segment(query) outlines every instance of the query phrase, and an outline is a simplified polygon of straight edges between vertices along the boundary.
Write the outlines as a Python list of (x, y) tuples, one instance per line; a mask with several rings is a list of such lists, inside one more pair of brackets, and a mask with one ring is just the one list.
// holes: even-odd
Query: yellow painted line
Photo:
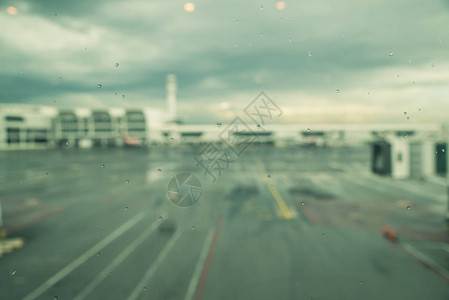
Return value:
[[(264, 171), (263, 176), (263, 177), (270, 191), (278, 206), (281, 217), (282, 217), (288, 220), (294, 218), (298, 215), (296, 213), (291, 211), (288, 207), (277, 189), (270, 181), (267, 177), (268, 173), (267, 175)], [(263, 171), (265, 169), (264, 168), (259, 158), (256, 158), (257, 163), (260, 167)]]
[(283, 217), (288, 220), (294, 218), (295, 214), (291, 212), (280, 194), (276, 187), (265, 179), (265, 183), (266, 182), (268, 187), (278, 206)]

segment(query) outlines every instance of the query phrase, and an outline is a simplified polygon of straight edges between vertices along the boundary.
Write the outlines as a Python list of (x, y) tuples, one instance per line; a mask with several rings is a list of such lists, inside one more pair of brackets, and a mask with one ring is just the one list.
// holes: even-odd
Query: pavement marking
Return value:
[(283, 217), (288, 220), (296, 217), (296, 214), (291, 211), (286, 204), (276, 187), (272, 184), (265, 177), (265, 181), (268, 187), (278, 206), (280, 210)]
[(106, 246), (115, 240), (135, 225), (144, 218), (145, 214), (142, 212), (132, 218), (102, 240), (96, 244), (57, 273), (51, 277), (41, 285), (32, 292), (23, 298), (25, 300), (31, 300), (35, 299), (41, 295), (58, 282), (64, 278), (76, 269)]
[(449, 282), (449, 271), (442, 267), (433, 260), (409, 244), (404, 244), (403, 246), (402, 244), (402, 249), (406, 252), (425, 266), (439, 275), (448, 282)]
[(132, 292), (128, 298), (128, 300), (133, 300), (137, 299), (143, 290), (145, 286), (149, 281), (155, 273), (166, 257), (177, 241), (181, 235), (181, 231), (177, 231), (171, 239), (167, 243), (160, 253), (156, 259), (144, 275), (143, 277), (136, 287)]
[(213, 230), (209, 230), (206, 237), (199, 257), (196, 265), (189, 285), (186, 293), (185, 300), (192, 300), (194, 296), (196, 289), (198, 285), (199, 279), (201, 275), (201, 272), (205, 263), (205, 261), (207, 257), (208, 251), (212, 242), (212, 240), (214, 236), (214, 232)]
[[(297, 215), (295, 211), (291, 211), (288, 207), (277, 189), (269, 180), (266, 173), (264, 171), (263, 176), (264, 180), (266, 183), (269, 189), (277, 204), (281, 214), (283, 218), (287, 219), (287, 220), (295, 218)], [(264, 168), (260, 159), (256, 157), (257, 164), (259, 165), (260, 169), (264, 170)]]
[(220, 215), (214, 234), (213, 239), (210, 245), (209, 249), (204, 265), (198, 285), (196, 291), (194, 299), (196, 300), (200, 300), (202, 297), (203, 292), (205, 287), (208, 275), (212, 262), (214, 254), (218, 241), (219, 236), (221, 229), (223, 223), (224, 217), (223, 215)]
[(90, 284), (85, 287), (74, 299), (79, 300), (83, 299), (91, 293), (105, 278), (133, 252), (148, 238), (150, 234), (154, 232), (158, 227), (160, 223), (157, 221), (152, 223), (149, 228), (142, 233), (131, 243), (105, 268), (90, 282)]

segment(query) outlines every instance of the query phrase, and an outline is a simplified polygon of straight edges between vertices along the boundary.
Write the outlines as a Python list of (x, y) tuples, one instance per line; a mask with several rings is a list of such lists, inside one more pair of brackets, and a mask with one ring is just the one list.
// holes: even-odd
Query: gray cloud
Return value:
[[(263, 3), (246, 1), (193, 1), (197, 8), (190, 14), (183, 10), (184, 1), (94, 1), (61, 2), (61, 1), (0, 2), (0, 26), (8, 29), (0, 33), (0, 102), (51, 104), (50, 98), (59, 100), (54, 105), (100, 104), (107, 105), (134, 105), (149, 104), (164, 109), (164, 83), (167, 72), (178, 75), (180, 108), (184, 108), (190, 122), (212, 122), (218, 118), (229, 119), (233, 112), (214, 108), (222, 102), (230, 102), (234, 108), (251, 100), (261, 89), (275, 96), (292, 113), (291, 122), (305, 105), (310, 105), (308, 121), (351, 121), (359, 118), (348, 118), (347, 114), (357, 114), (369, 122), (394, 120), (391, 109), (422, 105), (423, 98), (438, 104), (440, 111), (448, 108), (449, 26), (448, 1), (377, 1), (373, 3), (362, 3), (358, 1), (286, 1), (286, 10), (276, 10), (275, 1)], [(16, 5), (19, 12), (16, 16), (6, 15), (7, 5)], [(121, 94), (126, 94), (126, 100), (120, 99)], [(344, 110), (337, 114), (336, 106)], [(96, 87), (99, 82), (102, 86), (101, 90)]]

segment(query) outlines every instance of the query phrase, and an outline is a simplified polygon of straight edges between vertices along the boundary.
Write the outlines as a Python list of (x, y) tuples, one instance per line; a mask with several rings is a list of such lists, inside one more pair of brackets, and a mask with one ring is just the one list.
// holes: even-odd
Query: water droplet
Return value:
[(239, 19), (236, 19), (236, 23), (239, 24)]
[(260, 7), (260, 10), (263, 10), (264, 8), (264, 6), (262, 4)]
[(115, 67), (119, 67), (119, 63), (115, 63)]
[(195, 226), (192, 226), (191, 229), (194, 230), (195, 230)]
[(421, 108), (419, 108), (419, 111), (421, 111)]
[(411, 207), (409, 206), (405, 207), (408, 209), (406, 210), (410, 210)]
[(301, 202), (301, 206), (304, 206), (305, 204), (302, 200)]
[(271, 179), (271, 175), (269, 173), (267, 176), (268, 179)]
[(407, 117), (407, 120), (411, 119), (409, 118), (411, 117)]
[(443, 154), (445, 151), (445, 149), (442, 149)]
[(361, 281), (358, 283), (361, 285), (364, 283)]
[(54, 300), (58, 300), (58, 296), (54, 296)]
[(126, 95), (122, 94), (122, 99), (125, 99), (125, 96)]
[(389, 56), (393, 56), (394, 54), (393, 50), (392, 52), (391, 50), (389, 53)]
[(65, 145), (68, 146), (69, 146), (69, 142), (66, 142)]
[(172, 138), (171, 136), (170, 141), (173, 142), (174, 140), (173, 136)]
[(104, 165), (101, 165), (101, 168), (104, 169)]
[(102, 254), (99, 252), (95, 255), (100, 256)]
[(403, 135), (403, 138), (407, 138), (407, 135)]
[(431, 67), (435, 67), (435, 64), (433, 63), (432, 62)]
[(311, 51), (309, 51), (308, 54), (309, 57), (313, 56), (312, 55)]
[(259, 124), (257, 124), (257, 128), (260, 129), (261, 127), (261, 125)]
[(265, 35), (262, 33), (260, 33), (260, 37), (263, 37)]
[(46, 172), (46, 176), (47, 175), (50, 173)]
[(407, 112), (404, 112), (404, 115), (407, 115)]
[(127, 180), (124, 182), (128, 184), (128, 183), (131, 181)]
[(162, 218), (164, 217), (160, 216), (157, 218), (161, 221), (164, 219)]
[(11, 271), (10, 274), (11, 276), (15, 275), (16, 271), (15, 269)]
[(102, 86), (102, 84), (98, 84), (97, 87), (97, 88), (101, 88)]
[(145, 287), (142, 289), (145, 291), (148, 289)]
[(292, 38), (288, 38), (288, 41), (291, 42), (292, 42)]
[(306, 128), (308, 129), (306, 130), (310, 132), (312, 130), (310, 128)]
[(128, 210), (128, 207), (125, 207), (124, 209), (125, 211)]
[(221, 127), (222, 125), (222, 123), (217, 123), (217, 127)]
[(341, 91), (338, 89), (336, 89), (336, 93), (339, 93)]
[(157, 170), (158, 172), (162, 172), (162, 169), (158, 168)]
[(411, 59), (409, 59), (408, 61), (409, 65), (413, 60)]
[(117, 92), (115, 92), (115, 95), (117, 95)]

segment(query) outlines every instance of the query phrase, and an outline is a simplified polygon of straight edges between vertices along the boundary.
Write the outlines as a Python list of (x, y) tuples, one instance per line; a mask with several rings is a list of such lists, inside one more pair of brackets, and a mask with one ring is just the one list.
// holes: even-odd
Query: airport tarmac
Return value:
[[(23, 245), (0, 257), (0, 299), (227, 299), (442, 299), (449, 299), (449, 234), (443, 223), (447, 205), (445, 179), (426, 180), (395, 180), (370, 174), (370, 155), (368, 146), (352, 148), (279, 147), (252, 145), (239, 156), (232, 155), (232, 162), (214, 182), (195, 161), (201, 147), (154, 147), (150, 149), (58, 149), (43, 151), (0, 152), (0, 193), (7, 239), (21, 239)], [(167, 186), (173, 176), (184, 172), (194, 174), (201, 181), (201, 196), (193, 206), (180, 208), (172, 204), (167, 197)], [(381, 232), (386, 226), (398, 236), (396, 241), (389, 240)]]

